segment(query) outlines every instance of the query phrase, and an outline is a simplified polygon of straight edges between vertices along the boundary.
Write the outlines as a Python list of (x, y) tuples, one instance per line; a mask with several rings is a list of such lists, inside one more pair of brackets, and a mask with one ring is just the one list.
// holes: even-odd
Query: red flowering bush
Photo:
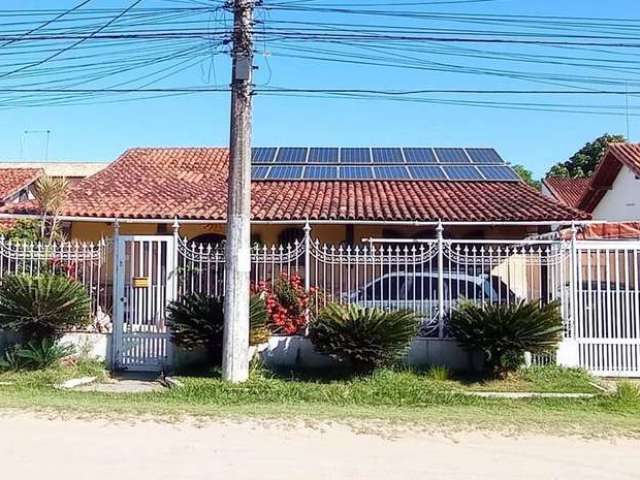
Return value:
[(283, 273), (272, 287), (265, 282), (261, 282), (255, 286), (254, 292), (264, 297), (268, 316), (268, 327), (275, 333), (294, 335), (298, 333), (307, 325), (307, 312), (310, 305), (310, 301), (313, 291), (306, 291), (299, 274), (288, 275)]
[(66, 276), (70, 278), (75, 278), (77, 271), (77, 264), (73, 261), (69, 261), (65, 262), (60, 257), (54, 257), (49, 259), (46, 266), (43, 270), (47, 273), (56, 274), (61, 274)]

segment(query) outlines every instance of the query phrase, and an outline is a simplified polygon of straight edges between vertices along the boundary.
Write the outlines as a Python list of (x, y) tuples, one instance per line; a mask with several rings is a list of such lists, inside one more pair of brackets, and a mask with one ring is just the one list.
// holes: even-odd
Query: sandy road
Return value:
[(613, 479), (640, 479), (640, 441), (627, 439), (601, 440), (522, 435), (512, 437), (479, 432), (447, 434), (411, 431), (403, 431), (392, 436), (368, 432), (363, 433), (343, 425), (322, 425), (317, 427), (268, 421), (194, 423), (112, 422), (106, 420), (50, 419), (30, 414), (5, 414), (0, 415), (0, 469), (2, 478), (11, 479), (118, 480), (269, 479), (413, 479), (418, 477), (432, 479)]

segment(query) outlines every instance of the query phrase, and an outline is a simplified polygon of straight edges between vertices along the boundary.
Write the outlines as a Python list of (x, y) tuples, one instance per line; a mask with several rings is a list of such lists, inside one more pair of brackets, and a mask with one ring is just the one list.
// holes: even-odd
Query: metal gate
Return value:
[(574, 272), (576, 289), (576, 309), (575, 338), (578, 343), (579, 365), (597, 375), (616, 376), (640, 376), (640, 242), (632, 241), (619, 242), (607, 241), (585, 241), (576, 243), (576, 261), (577, 267)]
[(171, 344), (165, 322), (167, 305), (176, 298), (175, 241), (173, 236), (137, 236), (116, 236), (114, 268), (114, 365), (116, 369), (122, 369), (140, 371), (159, 371), (171, 362), (172, 352)]

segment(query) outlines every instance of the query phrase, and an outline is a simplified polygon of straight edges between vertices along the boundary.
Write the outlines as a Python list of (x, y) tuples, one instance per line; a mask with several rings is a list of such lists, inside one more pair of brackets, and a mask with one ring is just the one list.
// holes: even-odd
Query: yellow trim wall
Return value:
[[(510, 226), (479, 227), (466, 226), (462, 227), (446, 227), (444, 237), (453, 238), (518, 239), (538, 232), (537, 227)], [(353, 240), (357, 243), (366, 238), (383, 238), (385, 229), (390, 230), (405, 238), (435, 238), (435, 227), (417, 227), (388, 225), (354, 225), (353, 230)], [(70, 239), (89, 242), (111, 237), (113, 233), (112, 224), (99, 222), (71, 222)], [(347, 241), (348, 235), (348, 225), (339, 225), (324, 224), (312, 226), (312, 237), (328, 244), (337, 244)], [(124, 235), (152, 235), (160, 233), (171, 234), (172, 230), (171, 224), (136, 223), (120, 223), (120, 233)], [(303, 228), (303, 224), (297, 225), (260, 224), (252, 226), (252, 235), (259, 237), (260, 242), (269, 245), (278, 243), (278, 237), (284, 230), (292, 228)], [(217, 234), (224, 235), (225, 229), (224, 224), (185, 224), (180, 227), (180, 235), (185, 238), (192, 239), (204, 234)]]

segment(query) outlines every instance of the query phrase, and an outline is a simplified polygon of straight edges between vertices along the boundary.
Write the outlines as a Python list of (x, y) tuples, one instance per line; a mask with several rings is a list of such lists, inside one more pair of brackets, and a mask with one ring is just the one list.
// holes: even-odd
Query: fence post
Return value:
[(179, 280), (179, 243), (180, 239), (179, 234), (180, 225), (177, 217), (172, 225), (173, 237), (173, 252), (170, 253), (173, 257), (173, 271), (168, 273), (174, 276), (172, 288), (172, 300), (176, 300), (178, 298), (179, 284), (178, 286)]
[(111, 367), (115, 369), (118, 368), (119, 352), (121, 344), (121, 333), (123, 327), (120, 314), (122, 307), (119, 296), (120, 294), (120, 264), (121, 260), (120, 255), (120, 244), (119, 240), (120, 234), (120, 224), (117, 218), (113, 224), (113, 233), (112, 252), (113, 256), (112, 279), (112, 326)]
[(440, 220), (436, 229), (437, 239), (438, 257), (438, 312), (439, 334), (439, 338), (444, 338), (444, 260), (443, 249), (444, 245), (443, 236), (444, 228), (442, 223)]
[(304, 228), (304, 261), (305, 265), (304, 276), (304, 283), (305, 291), (307, 292), (310, 290), (311, 286), (310, 271), (311, 273), (310, 260), (311, 236), (311, 228), (310, 224), (306, 221)]
[(571, 283), (570, 292), (570, 308), (571, 312), (570, 317), (570, 338), (576, 338), (577, 334), (576, 330), (578, 326), (578, 317), (577, 313), (578, 295), (577, 286), (578, 272), (579, 264), (578, 266), (577, 243), (577, 228), (575, 222), (573, 222), (571, 228), (571, 274), (570, 278)]

